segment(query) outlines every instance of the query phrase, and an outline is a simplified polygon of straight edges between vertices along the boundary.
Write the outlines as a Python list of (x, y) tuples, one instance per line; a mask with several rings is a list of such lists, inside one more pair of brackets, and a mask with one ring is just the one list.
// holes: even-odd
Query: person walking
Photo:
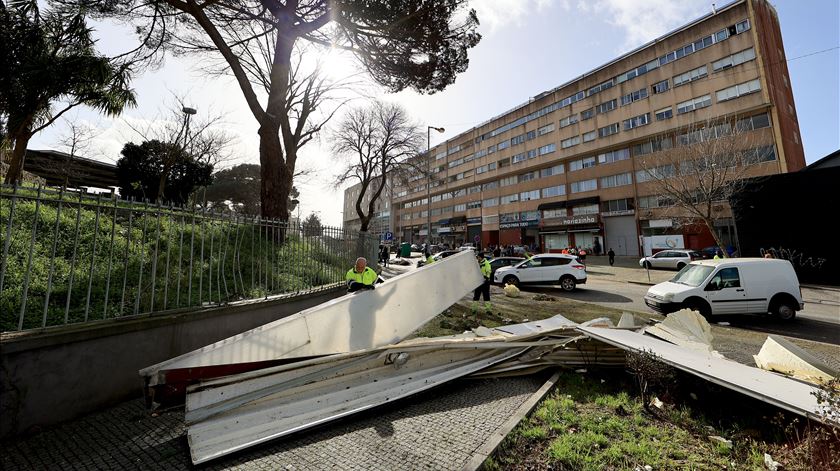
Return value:
[(381, 245), (380, 248), (380, 252), (379, 254), (380, 260), (383, 265), (383, 267), (387, 267), (388, 265), (389, 260), (390, 256), (390, 253), (389, 249), (387, 245)]
[(496, 245), (493, 251), (493, 256), (496, 258), (500, 257), (502, 252), (501, 251), (500, 247), (497, 245)]
[(367, 266), (367, 261), (363, 256), (356, 259), (355, 266), (347, 272), (345, 278), (347, 282), (348, 292), (353, 292), (361, 290), (369, 290), (374, 289), (374, 285), (378, 279), (378, 275), (374, 270)]
[(477, 253), (476, 256), (483, 278), (484, 278), (483, 283), (474, 290), (473, 301), (471, 307), (472, 312), (478, 319), (478, 305), (479, 297), (483, 297), (485, 310), (486, 314), (492, 314), (492, 306), (490, 302), (491, 266), (488, 260), (479, 253)]
[(612, 266), (614, 265), (615, 257), (615, 253), (612, 248), (610, 248), (607, 254), (608, 256), (610, 266)]

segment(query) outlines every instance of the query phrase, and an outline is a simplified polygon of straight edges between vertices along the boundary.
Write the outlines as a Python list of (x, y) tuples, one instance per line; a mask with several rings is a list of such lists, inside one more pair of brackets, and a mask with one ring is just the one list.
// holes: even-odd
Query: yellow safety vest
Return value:
[(492, 271), (490, 263), (485, 259), (483, 259), (479, 262), (480, 264), (482, 274), (485, 278), (489, 279)]
[(360, 273), (356, 272), (355, 267), (350, 269), (347, 273), (345, 277), (347, 281), (355, 281), (367, 285), (373, 285), (376, 281), (378, 276), (376, 272), (369, 267), (365, 267), (364, 271)]

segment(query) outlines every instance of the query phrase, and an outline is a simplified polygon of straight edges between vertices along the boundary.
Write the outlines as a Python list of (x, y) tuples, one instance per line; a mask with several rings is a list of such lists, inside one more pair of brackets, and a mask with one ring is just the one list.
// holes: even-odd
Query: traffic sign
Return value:
[(475, 235), (477, 236), (474, 236), (474, 241), (475, 243), (479, 243), (481, 239), (479, 235)]
[(386, 232), (384, 236), (384, 239), (388, 241), (393, 240), (393, 233), (391, 232)]

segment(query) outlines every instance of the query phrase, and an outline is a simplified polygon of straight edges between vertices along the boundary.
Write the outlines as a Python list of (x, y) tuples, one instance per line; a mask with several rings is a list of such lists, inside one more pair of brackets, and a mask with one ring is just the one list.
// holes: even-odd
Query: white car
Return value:
[(695, 261), (685, 267), (671, 280), (651, 287), (645, 297), (645, 303), (655, 311), (666, 314), (685, 308), (697, 311), (707, 318), (715, 315), (730, 314), (770, 313), (783, 320), (793, 320), (797, 311), (805, 308), (797, 276), (790, 262), (786, 260), (755, 258), (726, 259)]
[(515, 265), (499, 268), (494, 274), (494, 283), (519, 285), (530, 284), (547, 284), (559, 283), (562, 289), (566, 291), (573, 291), (578, 284), (585, 284), (587, 276), (584, 265), (577, 260), (574, 256), (562, 254), (540, 254)]
[(695, 260), (700, 260), (704, 257), (698, 252), (693, 250), (679, 249), (670, 249), (661, 251), (651, 256), (640, 259), (639, 263), (641, 267), (648, 268), (666, 268), (679, 270)]

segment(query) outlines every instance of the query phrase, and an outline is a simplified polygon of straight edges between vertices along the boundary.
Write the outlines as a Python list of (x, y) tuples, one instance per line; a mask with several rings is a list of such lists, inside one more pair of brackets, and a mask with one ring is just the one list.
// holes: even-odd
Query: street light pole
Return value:
[(431, 179), (432, 174), (431, 171), (431, 163), (432, 159), (430, 147), (430, 131), (433, 129), (440, 133), (446, 132), (443, 127), (439, 127), (427, 126), (427, 153), (428, 161), (427, 196), (427, 243), (431, 243), (431, 209), (430, 205), (431, 201), (430, 199)]

